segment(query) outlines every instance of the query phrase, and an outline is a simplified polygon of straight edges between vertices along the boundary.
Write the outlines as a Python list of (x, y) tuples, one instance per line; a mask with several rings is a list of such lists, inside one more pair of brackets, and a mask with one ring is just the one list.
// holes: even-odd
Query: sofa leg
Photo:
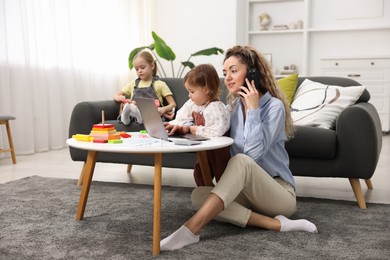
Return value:
[(82, 186), (83, 182), (84, 172), (84, 170), (86, 163), (84, 162), (80, 175), (78, 180), (77, 183), (78, 186)]
[(362, 190), (360, 183), (360, 180), (356, 178), (349, 178), (349, 180), (356, 198), (359, 208), (364, 209), (366, 208), (365, 198), (364, 198)]
[(371, 179), (365, 179), (365, 183), (366, 183), (368, 189), (373, 189), (373, 185), (372, 184)]
[(132, 168), (132, 164), (128, 164), (127, 167), (127, 173), (131, 173)]

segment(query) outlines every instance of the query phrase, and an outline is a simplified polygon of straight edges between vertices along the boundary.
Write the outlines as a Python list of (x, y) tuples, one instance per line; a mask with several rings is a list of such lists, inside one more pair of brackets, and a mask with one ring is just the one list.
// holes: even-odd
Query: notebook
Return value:
[(168, 136), (168, 134), (165, 129), (164, 124), (161, 118), (160, 114), (157, 109), (155, 103), (153, 99), (145, 98), (134, 98), (135, 102), (136, 101), (142, 117), (145, 128), (150, 136), (155, 138), (174, 142), (175, 144), (186, 145), (191, 145), (200, 144), (204, 140), (208, 140), (208, 138), (196, 135), (190, 134), (181, 135), (177, 134), (172, 136)]

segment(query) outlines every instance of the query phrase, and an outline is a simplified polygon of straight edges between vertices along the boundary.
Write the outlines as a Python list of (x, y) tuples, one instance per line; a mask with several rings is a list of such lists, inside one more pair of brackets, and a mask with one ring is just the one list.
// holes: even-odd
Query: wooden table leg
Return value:
[(162, 175), (162, 160), (163, 154), (161, 153), (157, 153), (153, 156), (155, 156), (154, 161), (154, 205), (153, 228), (153, 244), (152, 248), (153, 256), (157, 256), (160, 252), (160, 235), (161, 213), (161, 197)]
[(210, 168), (208, 162), (207, 156), (207, 152), (205, 151), (198, 151), (197, 154), (198, 161), (200, 166), (204, 182), (205, 182), (206, 186), (214, 186), (213, 181), (212, 183)]
[(86, 162), (84, 162), (82, 169), (80, 173), (79, 180), (78, 178), (77, 184), (78, 186), (82, 186), (83, 180), (85, 174)]
[(76, 219), (78, 220), (82, 220), (83, 218), (86, 205), (93, 174), (96, 162), (97, 155), (97, 151), (88, 151), (87, 159), (85, 164), (83, 167), (83, 175), (84, 175), (80, 197), (78, 206), (78, 210)]

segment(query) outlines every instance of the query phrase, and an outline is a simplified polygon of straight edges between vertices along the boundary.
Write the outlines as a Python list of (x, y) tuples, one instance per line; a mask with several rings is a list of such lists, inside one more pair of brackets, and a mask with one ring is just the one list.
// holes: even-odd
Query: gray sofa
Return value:
[[(337, 120), (335, 128), (331, 130), (307, 126), (296, 126), (295, 137), (285, 144), (290, 158), (290, 168), (294, 176), (326, 177), (347, 178), (350, 182), (360, 208), (365, 208), (366, 206), (359, 179), (365, 180), (368, 187), (372, 189), (371, 178), (376, 168), (382, 145), (382, 135), (379, 117), (375, 108), (369, 103), (370, 95), (366, 89), (357, 102), (343, 111)], [(69, 128), (69, 138), (74, 134), (89, 134), (93, 124), (99, 123), (101, 119), (101, 111), (104, 110), (106, 123), (113, 123), (118, 131), (135, 131), (144, 130), (143, 126), (133, 122), (127, 127), (117, 121), (119, 104), (110, 99), (104, 101), (82, 102), (74, 107), (71, 117)], [(131, 169), (131, 165), (154, 165), (153, 156), (141, 155), (115, 154), (100, 152), (96, 162), (115, 163), (129, 164), (128, 173)], [(196, 159), (196, 153), (184, 153), (179, 155), (175, 154), (166, 154), (163, 158), (163, 167), (193, 169)], [(179, 109), (187, 100), (188, 94), (184, 87), (182, 78), (163, 78), (172, 91)], [(342, 86), (347, 87), (361, 85), (352, 79), (333, 77), (299, 77), (298, 88), (305, 78), (325, 84)], [(73, 161), (85, 161), (88, 152), (74, 148), (70, 148), (70, 154)], [(221, 78), (221, 84), (223, 92), (223, 101), (227, 93)]]

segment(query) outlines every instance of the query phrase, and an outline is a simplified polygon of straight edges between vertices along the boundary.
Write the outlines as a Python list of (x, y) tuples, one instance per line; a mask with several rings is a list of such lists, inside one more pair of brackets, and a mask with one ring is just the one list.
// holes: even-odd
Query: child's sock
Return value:
[(130, 115), (133, 117), (135, 117), (137, 123), (142, 124), (143, 122), (142, 117), (138, 108), (134, 104), (130, 104), (131, 111)]
[(279, 215), (274, 218), (279, 220), (281, 224), (281, 228), (280, 230), (281, 232), (298, 231), (304, 231), (314, 233), (318, 233), (317, 229), (315, 225), (309, 221), (304, 219), (295, 220), (291, 220), (281, 215)]
[(176, 231), (166, 238), (160, 241), (160, 249), (161, 251), (165, 251), (179, 249), (192, 244), (200, 242), (199, 241), (199, 236), (193, 234), (188, 228), (183, 225)]
[(129, 103), (127, 103), (123, 106), (122, 115), (121, 113), (121, 118), (120, 118), (122, 123), (125, 125), (129, 125), (131, 121), (130, 116), (131, 108)]

